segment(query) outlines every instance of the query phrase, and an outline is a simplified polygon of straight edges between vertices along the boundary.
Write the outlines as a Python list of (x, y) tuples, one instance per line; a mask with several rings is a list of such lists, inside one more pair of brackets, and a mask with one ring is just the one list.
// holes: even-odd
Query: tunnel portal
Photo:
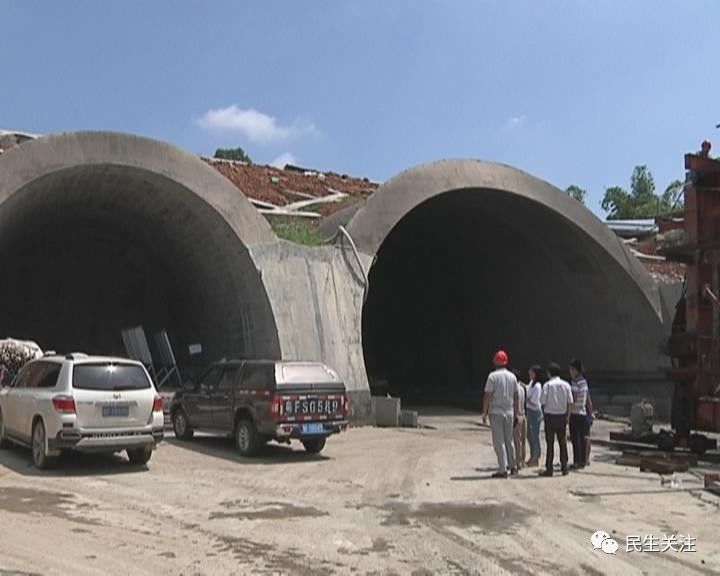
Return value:
[[(643, 284), (643, 271), (623, 266), (624, 251), (613, 236), (598, 235), (584, 208), (567, 203), (562, 193), (525, 174), (536, 196), (514, 192), (520, 172), (506, 167), (498, 167), (513, 177), (506, 189), (467, 186), (473, 182), (483, 184), (489, 170), (494, 184), (499, 184), (496, 164), (472, 164), (469, 175), (455, 164), (437, 164), (404, 174), (380, 188), (349, 224), (363, 252), (374, 254), (362, 317), (363, 352), (372, 392), (402, 397), (404, 402), (478, 406), (494, 351), (501, 347), (509, 352), (512, 365), (526, 378), (528, 366), (556, 361), (566, 366), (570, 357), (581, 357), (594, 372), (637, 370), (657, 367), (660, 319)], [(438, 178), (447, 170), (454, 178)]]
[[(230, 209), (223, 211), (223, 197), (216, 190), (232, 194), (234, 211), (246, 200), (222, 177), (196, 158), (159, 143), (135, 137), (103, 133), (84, 133), (49, 138), (53, 145), (49, 150), (44, 139), (22, 145), (1, 158), (0, 169), (10, 163), (33, 165), (33, 170), (18, 182), (7, 182), (0, 193), (0, 261), (5, 272), (0, 283), (0, 334), (35, 340), (45, 349), (119, 355), (125, 355), (120, 333), (122, 329), (142, 324), (152, 347), (152, 334), (167, 328), (180, 364), (190, 364), (188, 345), (200, 343), (204, 353), (193, 360), (204, 363), (231, 356), (274, 358), (280, 355), (276, 328), (265, 289), (250, 254), (233, 225), (253, 239), (242, 218), (258, 218), (256, 237), (263, 240), (263, 219), (248, 205), (252, 213), (237, 215)], [(5, 173), (22, 176), (22, 165)]]

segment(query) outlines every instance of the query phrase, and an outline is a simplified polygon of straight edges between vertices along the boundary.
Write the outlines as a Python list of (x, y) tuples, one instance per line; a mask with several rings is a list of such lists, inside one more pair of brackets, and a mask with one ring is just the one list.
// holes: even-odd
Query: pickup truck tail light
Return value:
[(279, 421), (282, 415), (283, 405), (283, 399), (279, 396), (273, 396), (271, 400), (270, 412), (272, 417), (274, 421)]
[(163, 412), (163, 400), (161, 396), (155, 396), (153, 404), (153, 412)]
[(348, 397), (345, 395), (343, 395), (342, 400), (342, 416), (347, 417), (349, 413), (349, 406)]
[(52, 403), (55, 410), (60, 413), (76, 413), (76, 407), (74, 399), (72, 396), (64, 395), (59, 395), (52, 398)]

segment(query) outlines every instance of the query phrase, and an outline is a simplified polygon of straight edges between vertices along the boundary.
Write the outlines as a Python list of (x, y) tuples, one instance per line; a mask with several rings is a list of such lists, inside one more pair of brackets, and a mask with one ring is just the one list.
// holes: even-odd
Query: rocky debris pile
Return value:
[(249, 164), (203, 157), (203, 160), (212, 166), (227, 178), (250, 199), (265, 202), (280, 207), (286, 206), (294, 202), (316, 198), (321, 198), (340, 193), (348, 197), (345, 201), (316, 206), (311, 208), (325, 216), (341, 209), (351, 203), (370, 196), (379, 185), (366, 178), (357, 178), (344, 174), (304, 169), (288, 165), (284, 169), (263, 165)]
[(29, 341), (23, 341), (10, 338), (0, 340), (0, 380), (5, 381), (5, 379), (13, 377), (26, 364), (32, 360), (42, 357), (43, 353), (41, 349), (35, 342)]

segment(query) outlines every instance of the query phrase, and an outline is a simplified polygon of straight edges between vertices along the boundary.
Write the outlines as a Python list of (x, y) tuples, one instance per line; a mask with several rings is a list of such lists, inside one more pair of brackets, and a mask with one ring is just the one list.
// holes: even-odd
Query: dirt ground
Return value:
[[(518, 479), (489, 480), (495, 462), (489, 431), (475, 414), (438, 412), (421, 418), (423, 429), (355, 429), (330, 439), (322, 456), (308, 456), (300, 449), (271, 445), (260, 459), (246, 461), (235, 455), (229, 439), (201, 437), (185, 444), (169, 437), (156, 452), (147, 469), (133, 467), (123, 458), (75, 457), (49, 473), (40, 473), (31, 466), (29, 453), (18, 448), (0, 452), (0, 576), (36, 574), (174, 574), (192, 575), (227, 574), (551, 574), (720, 574), (720, 498), (700, 490), (699, 472), (681, 474), (682, 491), (662, 485), (657, 475), (613, 464), (615, 454), (600, 446), (594, 447), (591, 467), (566, 477), (538, 478), (535, 470), (524, 469)], [(627, 535), (668, 535), (676, 533), (695, 536), (697, 552), (625, 552)], [(621, 544), (615, 556), (592, 548), (589, 536), (602, 528)], [(599, 421), (593, 432), (605, 438), (611, 424)]]

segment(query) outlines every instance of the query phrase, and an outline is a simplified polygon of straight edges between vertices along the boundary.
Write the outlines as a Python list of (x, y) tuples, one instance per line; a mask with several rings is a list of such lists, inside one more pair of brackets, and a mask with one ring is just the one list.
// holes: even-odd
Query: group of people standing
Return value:
[[(540, 476), (553, 476), (555, 438), (559, 445), (561, 472), (564, 476), (572, 469), (581, 469), (589, 464), (590, 446), (589, 436), (593, 409), (588, 386), (581, 361), (574, 359), (569, 362), (570, 383), (562, 379), (560, 365), (551, 362), (544, 373), (539, 365), (532, 366), (528, 371), (529, 383), (525, 385), (518, 373), (508, 370), (509, 358), (505, 351), (499, 350), (492, 359), (495, 369), (488, 377), (483, 396), (483, 422), (487, 422), (489, 416), (493, 445), (498, 459), (498, 470), (492, 477), (501, 478), (516, 475), (523, 466), (536, 467), (540, 465), (541, 452), (540, 429), (544, 421), (546, 445), (545, 469), (540, 472)], [(573, 465), (568, 467), (567, 431), (569, 427), (573, 451)], [(526, 440), (530, 447), (530, 458), (525, 462)]]

